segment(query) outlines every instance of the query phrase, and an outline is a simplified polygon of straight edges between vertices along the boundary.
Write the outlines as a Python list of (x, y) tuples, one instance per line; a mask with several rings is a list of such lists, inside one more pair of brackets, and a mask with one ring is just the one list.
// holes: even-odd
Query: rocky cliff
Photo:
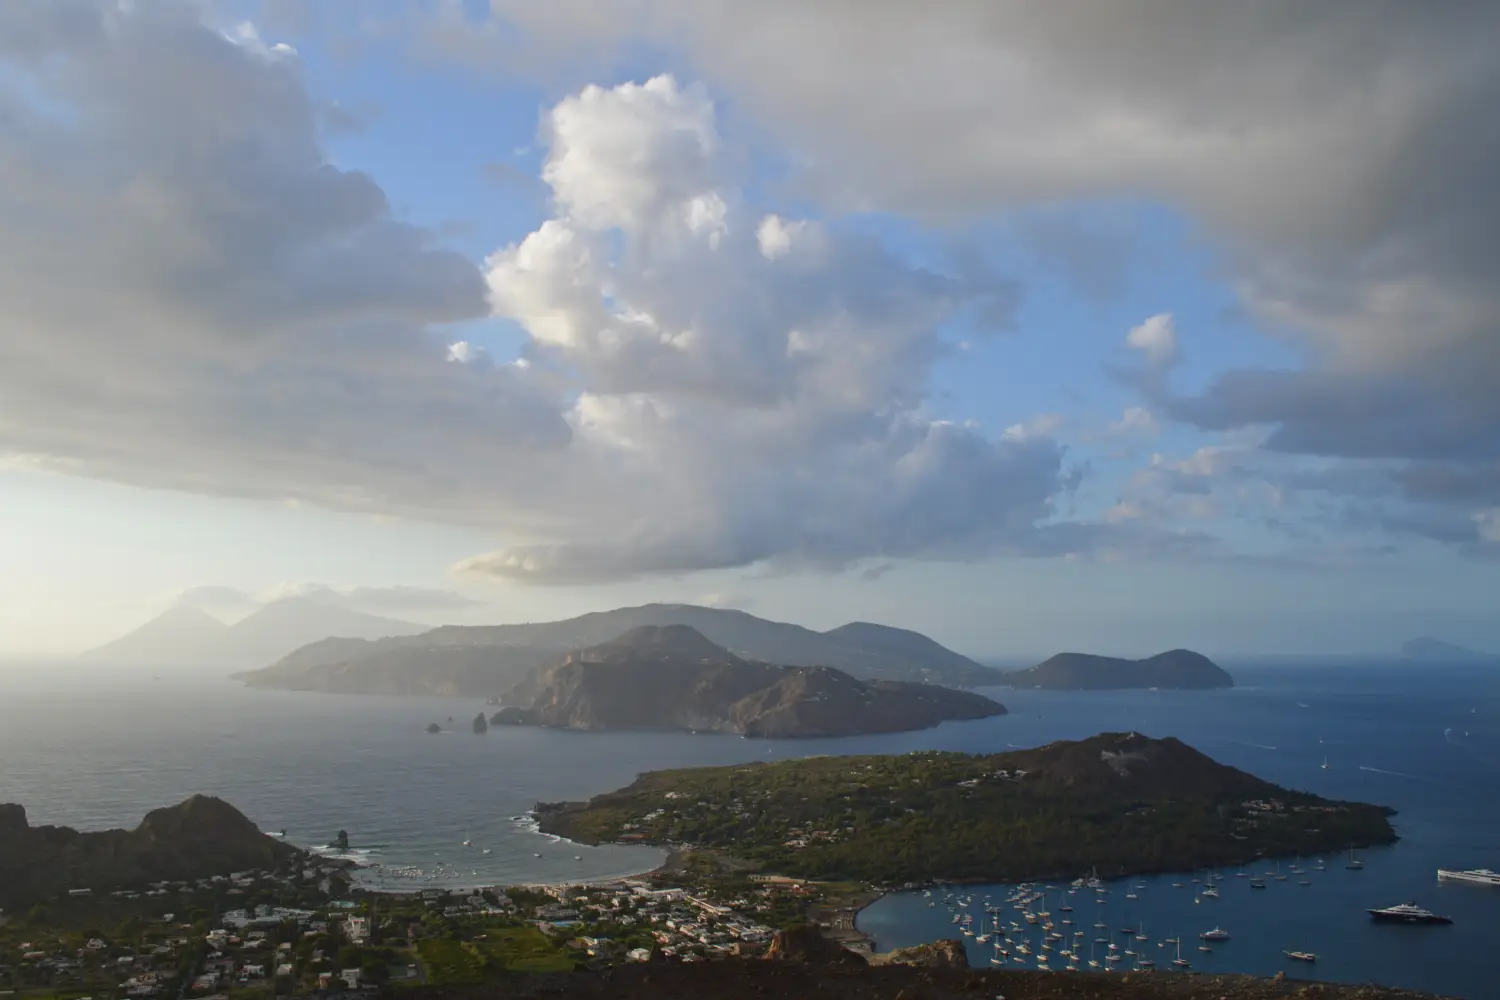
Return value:
[(22, 805), (0, 804), (0, 907), (12, 907), (56, 896), (74, 889), (104, 890), (141, 886), (151, 881), (196, 879), (250, 869), (273, 868), (298, 856), (299, 850), (263, 834), (235, 807), (215, 797), (196, 795), (175, 806), (154, 810), (134, 829), (85, 832), (58, 826), (30, 826)]
[(758, 737), (819, 737), (922, 729), (950, 719), (972, 719), (1005, 713), (1003, 706), (978, 694), (922, 684), (887, 681), (862, 681), (834, 668), (779, 666), (740, 659), (685, 625), (639, 627), (610, 642), (571, 653), (535, 671), (507, 697), (520, 711), (498, 720), (579, 729), (673, 729), (738, 733)]
[(1143, 659), (1135, 660), (1079, 653), (1059, 653), (1031, 668), (1006, 674), (1005, 683), (1012, 686), (1054, 689), (1121, 689), (1134, 688), (1201, 689), (1234, 687), (1234, 681), (1230, 675), (1206, 656), (1187, 649), (1176, 649)]

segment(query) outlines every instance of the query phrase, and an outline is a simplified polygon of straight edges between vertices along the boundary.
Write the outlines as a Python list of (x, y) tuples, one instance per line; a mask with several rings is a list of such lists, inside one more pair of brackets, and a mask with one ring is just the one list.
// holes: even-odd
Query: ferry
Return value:
[(1373, 920), (1380, 922), (1390, 922), (1414, 924), (1450, 924), (1454, 921), (1449, 917), (1438, 915), (1414, 903), (1406, 903), (1384, 908), (1372, 908), (1367, 910)]
[(1487, 869), (1468, 870), (1460, 871), (1439, 869), (1437, 873), (1439, 880), (1468, 882), (1500, 887), (1500, 872)]

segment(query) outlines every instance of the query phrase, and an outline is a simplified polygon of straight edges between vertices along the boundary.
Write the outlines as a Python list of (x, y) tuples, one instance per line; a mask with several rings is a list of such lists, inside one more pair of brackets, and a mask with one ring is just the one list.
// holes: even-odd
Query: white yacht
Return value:
[(1445, 870), (1439, 869), (1437, 873), (1439, 879), (1445, 881), (1457, 881), (1481, 884), (1500, 887), (1500, 872), (1487, 869), (1465, 870)]

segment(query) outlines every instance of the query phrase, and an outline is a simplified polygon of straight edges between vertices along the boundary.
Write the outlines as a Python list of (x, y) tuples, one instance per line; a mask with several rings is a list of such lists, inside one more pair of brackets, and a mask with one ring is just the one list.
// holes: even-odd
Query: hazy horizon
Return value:
[(287, 4), (270, 0), (22, 0), (0, 6), (0, 660), (66, 657), (117, 638), (179, 601), (234, 620), (283, 595), (314, 595), (353, 610), (428, 625), (542, 621), (657, 601), (732, 607), (821, 630), (861, 619), (916, 630), (976, 659), (1024, 661), (1064, 649), (1137, 656), (1179, 646), (1218, 655), (1389, 654), (1421, 635), (1500, 654), (1500, 194), (1499, 61), (1480, 40), (1500, 34), (1500, 6), (1327, 4), (1240, 10), (1187, 3), (903, 5), (490, 3)]

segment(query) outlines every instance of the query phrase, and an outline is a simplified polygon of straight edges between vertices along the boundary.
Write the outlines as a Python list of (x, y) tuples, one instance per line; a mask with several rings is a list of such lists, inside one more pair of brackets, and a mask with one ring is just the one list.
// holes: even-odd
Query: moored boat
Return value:
[(1406, 903), (1383, 908), (1373, 908), (1366, 910), (1374, 921), (1413, 924), (1449, 924), (1453, 922), (1451, 918), (1434, 913), (1414, 903)]
[(1500, 872), (1487, 869), (1463, 870), (1448, 870), (1438, 869), (1437, 874), (1440, 881), (1456, 881), (1500, 887)]

